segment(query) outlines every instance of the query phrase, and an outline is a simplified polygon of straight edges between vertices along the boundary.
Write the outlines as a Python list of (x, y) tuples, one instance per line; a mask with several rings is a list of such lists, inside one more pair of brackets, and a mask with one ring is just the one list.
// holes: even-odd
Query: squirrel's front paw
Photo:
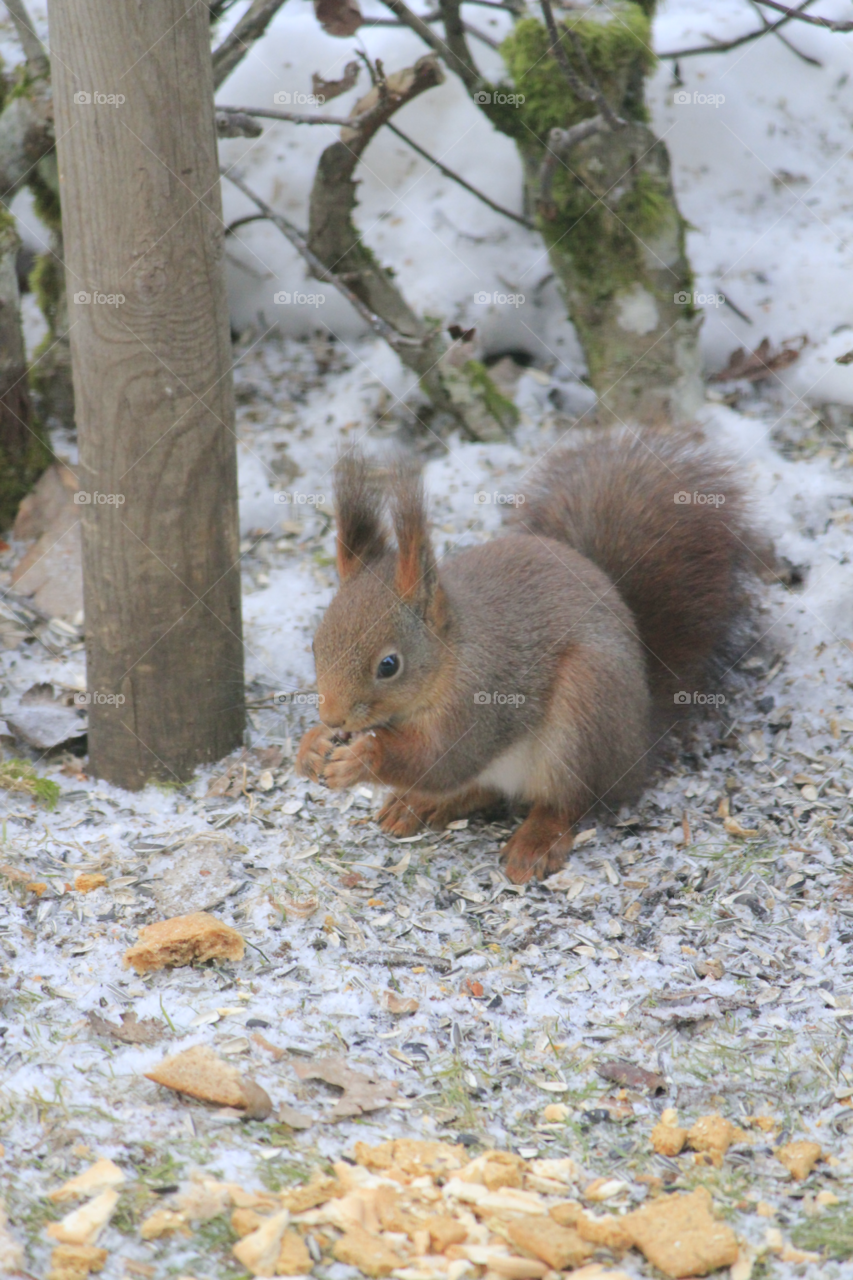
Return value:
[(347, 742), (333, 745), (324, 767), (320, 780), (333, 789), (346, 789), (359, 782), (376, 780), (376, 772), (379, 756), (379, 745), (374, 734), (369, 732), (356, 736)]
[(301, 741), (296, 760), (296, 769), (297, 773), (314, 781), (319, 782), (324, 780), (323, 775), (335, 743), (334, 732), (326, 726), (321, 724), (307, 731)]

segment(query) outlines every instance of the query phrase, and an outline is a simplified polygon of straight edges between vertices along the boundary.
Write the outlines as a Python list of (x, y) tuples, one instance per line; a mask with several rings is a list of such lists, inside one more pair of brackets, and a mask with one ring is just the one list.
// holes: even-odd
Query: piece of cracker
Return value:
[(166, 1057), (154, 1068), (145, 1074), (148, 1079), (173, 1090), (208, 1102), (240, 1109), (247, 1108), (259, 1087), (252, 1082), (246, 1081), (235, 1068), (222, 1060), (206, 1045), (199, 1045), (189, 1049)]
[(157, 922), (141, 929), (137, 943), (126, 951), (122, 961), (125, 967), (133, 966), (140, 975), (158, 970), (168, 965), (186, 965), (196, 962), (202, 963), (211, 959), (240, 960), (244, 953), (244, 941), (237, 931), (204, 911)]

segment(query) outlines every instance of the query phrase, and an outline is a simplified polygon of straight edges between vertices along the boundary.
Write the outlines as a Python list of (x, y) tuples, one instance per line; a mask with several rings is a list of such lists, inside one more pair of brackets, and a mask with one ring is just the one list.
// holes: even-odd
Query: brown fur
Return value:
[[(744, 649), (752, 576), (765, 552), (750, 525), (745, 497), (723, 463), (689, 439), (650, 432), (639, 438), (605, 439), (548, 457), (505, 536), (435, 564), (421, 484), (413, 472), (397, 471), (389, 487), (397, 551), (392, 550), (382, 519), (382, 503), (364, 462), (353, 457), (339, 467), (337, 497), (342, 584), (314, 638), (322, 723), (304, 736), (296, 763), (300, 772), (336, 788), (372, 780), (395, 792), (379, 816), (385, 831), (400, 836), (425, 823), (438, 826), (499, 798), (531, 805), (530, 815), (503, 850), (509, 876), (518, 881), (555, 871), (571, 846), (571, 827), (596, 805), (612, 812), (639, 791), (660, 733), (685, 714), (676, 692), (709, 692), (720, 672)], [(380, 665), (389, 653), (400, 659), (391, 679)], [(694, 493), (721, 495), (717, 505), (692, 501)], [(673, 501), (679, 491), (690, 493), (690, 504)]]

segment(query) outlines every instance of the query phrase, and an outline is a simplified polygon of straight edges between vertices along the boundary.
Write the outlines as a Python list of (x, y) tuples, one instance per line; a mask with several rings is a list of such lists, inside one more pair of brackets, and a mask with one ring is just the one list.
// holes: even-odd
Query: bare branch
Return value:
[(214, 87), (218, 89), (231, 72), (236, 67), (256, 41), (263, 36), (272, 19), (286, 0), (254, 0), (249, 8), (233, 29), (213, 53)]
[(347, 117), (327, 116), (321, 116), (305, 113), (253, 107), (244, 107), (222, 106), (217, 105), (217, 112), (282, 121), (300, 124), (318, 125), (322, 124), (334, 126), (359, 127), (358, 123)]
[(469, 90), (475, 89), (482, 79), (479, 73), (465, 61), (458, 58), (450, 48), (447, 41), (436, 34), (422, 18), (411, 10), (404, 0), (383, 0), (384, 4), (407, 26), (421, 38), (427, 46), (440, 55), (451, 70), (457, 74)]
[[(773, 26), (761, 10), (759, 6), (758, 0), (749, 0), (750, 5), (755, 11), (762, 23), (764, 35), (770, 32), (775, 33), (778, 40), (796, 56), (809, 65), (820, 67), (824, 66), (820, 60), (801, 51), (777, 30), (774, 31)], [(782, 19), (778, 26), (784, 23), (787, 19)]]
[(7, 10), (14, 26), (28, 66), (39, 74), (46, 75), (49, 69), (48, 55), (37, 34), (23, 0), (5, 0)]
[(541, 6), (549, 38), (550, 51), (553, 55), (576, 97), (582, 101), (593, 102), (597, 101), (596, 91), (590, 86), (583, 83), (577, 75), (571, 65), (566, 54), (557, 29), (550, 0), (541, 0)]
[(774, 0), (759, 0), (763, 5), (783, 14), (790, 18), (805, 22), (833, 32), (841, 33), (853, 31), (853, 21), (838, 21), (803, 12), (803, 6), (793, 9)]
[(260, 137), (264, 129), (247, 113), (236, 111), (218, 109), (215, 113), (215, 119), (217, 136), (225, 138), (244, 137)]
[(401, 334), (369, 309), (340, 276), (328, 269), (308, 246), (306, 237), (284, 217), (278, 214), (236, 176), (223, 168), (220, 173), (257, 206), (263, 216), (280, 230), (306, 261), (315, 277), (323, 282), (331, 284), (341, 292), (377, 334), (385, 339), (395, 350), (402, 346), (420, 347), (423, 339)]
[(547, 150), (540, 169), (537, 203), (542, 216), (550, 220), (554, 218), (556, 212), (552, 197), (553, 178), (559, 162), (566, 157), (573, 148), (584, 139), (598, 132), (610, 132), (609, 127), (603, 116), (598, 115), (581, 121), (567, 129), (554, 128), (550, 131)]
[(496, 212), (514, 221), (527, 229), (535, 229), (534, 224), (528, 219), (505, 208), (474, 187), (459, 175), (445, 166), (395, 125), (388, 120), (386, 127), (445, 176), (459, 185)]
[(674, 60), (690, 56), (696, 56), (708, 53), (723, 53), (755, 40), (765, 35), (774, 33), (794, 18), (799, 16), (809, 5), (813, 4), (816, 0), (804, 0), (795, 10), (776, 22), (728, 41), (721, 41), (705, 46), (696, 46), (685, 49), (658, 53), (656, 57), (663, 59)]
[(438, 0), (438, 5), (444, 27), (445, 39), (452, 56), (461, 64), (465, 65), (472, 82), (480, 78), (469, 47), (460, 12), (460, 0)]

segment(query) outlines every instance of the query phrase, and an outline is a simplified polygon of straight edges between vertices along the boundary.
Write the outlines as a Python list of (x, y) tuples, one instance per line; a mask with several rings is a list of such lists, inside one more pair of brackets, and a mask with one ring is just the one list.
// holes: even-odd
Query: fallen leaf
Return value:
[(379, 1078), (375, 1075), (358, 1072), (349, 1067), (342, 1058), (329, 1057), (312, 1064), (294, 1064), (294, 1071), (300, 1080), (319, 1080), (343, 1090), (343, 1096), (336, 1102), (327, 1119), (336, 1120), (356, 1116), (383, 1108), (395, 1099), (399, 1084)]
[(320, 25), (327, 34), (338, 37), (349, 37), (355, 34), (364, 21), (356, 0), (314, 0), (315, 15)]
[(312, 93), (323, 102), (327, 102), (345, 93), (354, 87), (359, 77), (360, 65), (356, 60), (346, 63), (343, 76), (337, 80), (326, 80), (318, 73), (312, 73)]
[(626, 1061), (620, 1060), (612, 1060), (596, 1065), (596, 1070), (599, 1075), (608, 1080), (628, 1088), (641, 1089), (646, 1090), (654, 1096), (658, 1096), (667, 1092), (667, 1085), (665, 1079), (660, 1074), (649, 1071)]
[(765, 337), (754, 352), (750, 353), (742, 348), (736, 349), (730, 356), (728, 366), (709, 378), (709, 382), (724, 382), (738, 380), (757, 381), (768, 378), (772, 374), (788, 367), (798, 359), (805, 343), (803, 339), (799, 348), (784, 345), (774, 353), (769, 339)]
[(159, 1041), (165, 1033), (165, 1026), (156, 1019), (138, 1019), (136, 1012), (125, 1012), (121, 1014), (121, 1025), (114, 1024), (91, 1011), (87, 1016), (92, 1029), (98, 1034), (110, 1037), (122, 1043), (151, 1045)]
[(278, 1115), (278, 1121), (285, 1124), (292, 1129), (297, 1130), (304, 1130), (310, 1128), (315, 1122), (314, 1118), (306, 1114), (300, 1112), (286, 1103), (282, 1103), (279, 1108)]
[(413, 997), (403, 997), (391, 990), (385, 990), (381, 996), (381, 1002), (383, 1009), (392, 1014), (397, 1015), (416, 1013), (419, 1008), (419, 1001)]

